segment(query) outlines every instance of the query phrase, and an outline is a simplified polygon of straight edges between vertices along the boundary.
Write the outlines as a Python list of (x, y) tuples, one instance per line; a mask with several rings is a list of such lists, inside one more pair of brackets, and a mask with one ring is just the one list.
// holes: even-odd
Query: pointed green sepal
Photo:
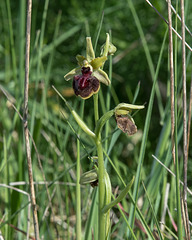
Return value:
[(102, 57), (98, 57), (92, 60), (91, 63), (90, 63), (94, 70), (97, 69), (98, 69), (104, 64), (107, 59), (108, 58), (104, 56)]
[(103, 213), (108, 213), (106, 212), (114, 206), (118, 204), (127, 194), (131, 188), (132, 185), (134, 181), (135, 177), (133, 176), (132, 180), (127, 185), (121, 192), (118, 197), (109, 204), (105, 206), (102, 210)]
[(108, 76), (103, 70), (99, 69), (95, 71), (94, 71), (92, 75), (96, 77), (99, 81), (108, 86), (109, 86), (111, 82), (110, 81), (109, 77)]
[(136, 105), (124, 103), (122, 103), (118, 104), (115, 108), (115, 112), (121, 110), (127, 111), (128, 113), (132, 110), (137, 110), (145, 108), (144, 107), (144, 105)]
[(77, 55), (76, 57), (77, 63), (78, 61), (79, 66), (83, 67), (84, 65), (84, 61), (86, 61), (86, 58), (85, 57), (81, 55)]
[(87, 43), (86, 48), (86, 58), (88, 62), (90, 62), (95, 58), (95, 54), (93, 48), (91, 40), (91, 37), (87, 37), (86, 39)]
[(89, 171), (84, 173), (81, 175), (79, 183), (82, 184), (82, 185), (91, 183), (97, 180), (98, 180), (98, 176), (97, 171), (96, 169), (93, 169)]
[(67, 73), (64, 77), (66, 81), (68, 81), (72, 79), (75, 75), (77, 75), (81, 74), (81, 67), (78, 67), (74, 69)]

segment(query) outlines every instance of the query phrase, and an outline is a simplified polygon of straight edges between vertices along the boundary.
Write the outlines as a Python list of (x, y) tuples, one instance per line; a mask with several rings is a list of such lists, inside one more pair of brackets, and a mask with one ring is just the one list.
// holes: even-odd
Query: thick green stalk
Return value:
[(98, 170), (99, 188), (99, 240), (105, 240), (105, 226), (106, 214), (102, 212), (102, 210), (105, 204), (105, 182), (104, 175), (105, 171), (103, 155), (103, 150), (101, 141), (100, 136), (99, 136), (96, 141), (97, 150), (98, 158)]
[[(80, 166), (81, 168), (80, 159), (80, 141), (81, 140), (77, 139), (77, 157), (76, 174), (76, 238), (77, 240), (81, 240), (81, 194), (80, 177)], [(81, 110), (80, 115), (83, 119), (84, 109), (84, 101), (82, 101), (81, 104)], [(79, 126), (78, 135), (80, 135), (81, 131), (81, 129)]]

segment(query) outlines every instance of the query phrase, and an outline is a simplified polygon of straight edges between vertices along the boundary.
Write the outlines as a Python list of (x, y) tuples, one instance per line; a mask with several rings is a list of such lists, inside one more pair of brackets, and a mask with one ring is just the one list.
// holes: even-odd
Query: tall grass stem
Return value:
[(170, 71), (171, 92), (171, 129), (172, 147), (172, 151), (173, 161), (175, 165), (176, 177), (176, 192), (177, 212), (177, 217), (178, 237), (180, 239), (182, 239), (182, 235), (181, 210), (180, 195), (179, 174), (178, 150), (177, 143), (177, 105), (176, 101), (177, 97), (177, 81), (175, 81), (174, 76), (173, 54), (173, 47), (172, 26), (171, 5), (171, 0), (168, 0), (168, 17), (169, 25), (168, 23), (169, 33), (169, 51)]
[(183, 195), (184, 206), (186, 222), (186, 228), (185, 230), (187, 239), (189, 240), (191, 239), (190, 234), (191, 236), (190, 231), (189, 220), (187, 202), (187, 172), (188, 160), (187, 141), (187, 102), (186, 83), (186, 58), (185, 39), (185, 23), (184, 4), (184, 0), (181, 0), (181, 12), (182, 40), (182, 68), (183, 88), (183, 162), (184, 160), (183, 167), (183, 180), (184, 184)]
[(38, 222), (37, 209), (35, 193), (33, 177), (32, 164), (31, 157), (31, 153), (29, 137), (28, 120), (28, 100), (29, 80), (29, 69), (30, 49), (30, 41), (31, 21), (32, 0), (28, 0), (27, 5), (27, 14), (26, 35), (26, 47), (25, 68), (25, 74), (24, 95), (24, 104), (23, 123), (24, 131), (26, 148), (27, 162), (29, 178), (30, 189), (31, 195), (31, 201), (32, 203), (33, 215), (34, 231), (36, 240), (39, 240), (39, 226)]

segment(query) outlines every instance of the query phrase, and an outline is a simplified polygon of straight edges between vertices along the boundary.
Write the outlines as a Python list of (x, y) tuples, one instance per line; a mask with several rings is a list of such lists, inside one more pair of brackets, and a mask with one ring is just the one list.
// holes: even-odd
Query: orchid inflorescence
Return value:
[[(144, 109), (144, 105), (135, 105), (124, 103), (120, 103), (113, 109), (105, 113), (101, 117), (96, 120), (95, 130), (93, 132), (63, 97), (62, 97), (77, 123), (86, 134), (94, 140), (97, 149), (98, 161), (93, 170), (83, 173), (79, 181), (80, 184), (85, 184), (90, 183), (94, 187), (98, 185), (99, 187), (99, 239), (106, 239), (109, 233), (110, 223), (110, 218), (109, 213), (110, 209), (125, 197), (132, 185), (134, 178), (132, 180), (125, 188), (115, 200), (111, 201), (111, 196), (112, 192), (110, 179), (104, 164), (101, 134), (102, 129), (106, 122), (113, 116), (115, 116), (118, 128), (129, 135), (133, 135), (137, 132), (137, 128), (133, 119), (130, 114), (131, 114), (132, 110)], [(96, 58), (95, 55), (90, 37), (86, 37), (86, 57), (79, 55), (76, 56), (77, 61), (79, 66), (72, 70), (63, 77), (67, 80), (73, 80), (73, 89), (75, 94), (83, 99), (88, 99), (94, 94), (98, 94), (100, 87), (100, 82), (108, 86), (109, 86), (111, 82), (107, 74), (103, 69), (103, 67), (107, 59), (108, 55), (113, 55), (117, 49), (109, 40), (109, 34), (107, 34), (106, 42), (101, 49), (101, 56)], [(94, 116), (98, 115), (96, 110)], [(94, 106), (95, 108), (95, 101)]]

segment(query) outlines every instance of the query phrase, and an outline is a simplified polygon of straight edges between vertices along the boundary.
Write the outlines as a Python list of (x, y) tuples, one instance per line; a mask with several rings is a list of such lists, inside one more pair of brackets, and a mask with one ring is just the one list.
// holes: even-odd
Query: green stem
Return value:
[(104, 175), (105, 171), (103, 155), (103, 150), (101, 142), (100, 135), (97, 139), (96, 143), (98, 156), (98, 169), (99, 187), (99, 239), (101, 240), (105, 240), (105, 226), (106, 214), (103, 213), (102, 210), (105, 204), (105, 182)]
[[(76, 174), (76, 208), (76, 238), (77, 240), (81, 240), (81, 194), (80, 177), (80, 172), (81, 168), (80, 159), (80, 141), (81, 140), (77, 139), (77, 157)], [(84, 110), (84, 101), (81, 102), (81, 107), (80, 114), (81, 118), (83, 118)], [(80, 135), (81, 131), (81, 129), (79, 126), (78, 135)]]

